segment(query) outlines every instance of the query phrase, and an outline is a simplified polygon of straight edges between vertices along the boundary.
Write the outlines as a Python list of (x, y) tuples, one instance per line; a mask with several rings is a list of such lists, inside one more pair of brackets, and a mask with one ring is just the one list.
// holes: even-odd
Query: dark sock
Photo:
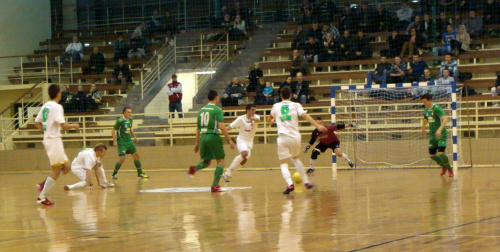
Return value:
[(451, 164), (450, 166), (449, 160), (446, 154), (443, 153), (443, 154), (436, 155), (439, 156), (442, 161), (443, 168), (444, 167), (448, 169), (452, 169)]
[(222, 165), (217, 165), (214, 173), (214, 178), (212, 186), (216, 186), (218, 185), (224, 170)]
[(136, 160), (138, 161), (134, 161), (134, 163), (136, 167), (138, 174), (139, 175), (143, 173), (142, 169), (141, 168), (141, 164), (140, 160)]
[(112, 176), (115, 176), (118, 172), (121, 166), (121, 165), (118, 161), (115, 165), (114, 172), (113, 170)]
[(436, 155), (432, 157), (429, 157), (436, 162), (436, 163), (442, 167), (444, 167), (442, 163), (442, 161), (440, 157), (438, 156), (440, 155)]
[(195, 167), (197, 171), (205, 168), (208, 167), (207, 163), (205, 161), (201, 161), (201, 162), (195, 165)]

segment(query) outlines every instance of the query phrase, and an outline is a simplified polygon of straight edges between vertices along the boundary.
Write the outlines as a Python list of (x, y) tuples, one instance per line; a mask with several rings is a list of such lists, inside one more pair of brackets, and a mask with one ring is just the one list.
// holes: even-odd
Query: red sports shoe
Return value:
[(218, 186), (211, 186), (211, 192), (222, 192), (221, 187), (220, 189), (220, 185), (216, 185)]
[(454, 177), (453, 169), (448, 169), (449, 177)]
[(447, 169), (443, 167), (441, 172), (440, 175), (441, 176), (445, 175)]
[(48, 205), (47, 206), (55, 204), (56, 203), (51, 202), (48, 198), (46, 198), (43, 200), (42, 200), (39, 198), (37, 198), (37, 203), (44, 205)]
[(195, 166), (190, 166), (189, 168), (188, 175), (193, 176), (195, 174), (196, 170)]

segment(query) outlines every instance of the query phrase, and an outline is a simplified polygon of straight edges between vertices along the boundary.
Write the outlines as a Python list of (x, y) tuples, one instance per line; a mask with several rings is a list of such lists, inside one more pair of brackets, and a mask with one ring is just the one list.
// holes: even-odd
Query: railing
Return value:
[[(141, 99), (151, 91), (154, 86), (153, 84), (157, 81), (161, 79), (161, 75), (171, 66), (176, 63), (175, 50), (176, 39), (174, 36), (173, 46), (174, 44), (174, 49), (169, 47), (170, 43), (168, 40), (143, 67), (141, 71)], [(144, 76), (145, 69), (148, 68), (152, 69), (148, 72), (148, 76)]]

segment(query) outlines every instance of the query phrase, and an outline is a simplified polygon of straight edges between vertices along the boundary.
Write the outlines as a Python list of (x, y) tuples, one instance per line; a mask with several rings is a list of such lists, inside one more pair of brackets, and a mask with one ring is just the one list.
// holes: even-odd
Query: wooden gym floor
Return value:
[[(339, 171), (337, 185), (333, 186), (330, 169), (319, 169), (312, 178), (317, 188), (307, 191), (299, 187), (289, 196), (281, 195), (285, 185), (279, 170), (237, 172), (230, 183), (220, 185), (241, 188), (213, 194), (206, 191), (181, 192), (194, 186), (206, 190), (211, 183), (213, 171), (199, 171), (193, 179), (187, 180), (186, 172), (147, 172), (152, 178), (139, 181), (132, 172), (121, 172), (114, 188), (105, 190), (95, 187), (91, 192), (84, 189), (67, 192), (63, 191), (63, 185), (78, 182), (77, 177), (71, 173), (59, 179), (49, 198), (57, 204), (47, 207), (36, 204), (37, 191), (34, 185), (48, 174), (0, 174), (0, 251), (256, 251), (355, 251), (364, 250), (387, 251), (431, 251), (436, 250), (459, 251), (498, 251), (500, 243), (499, 169), (490, 168), (460, 169), (456, 180), (439, 177), (439, 169), (359, 170)], [(177, 188), (177, 192), (165, 192), (164, 188)]]

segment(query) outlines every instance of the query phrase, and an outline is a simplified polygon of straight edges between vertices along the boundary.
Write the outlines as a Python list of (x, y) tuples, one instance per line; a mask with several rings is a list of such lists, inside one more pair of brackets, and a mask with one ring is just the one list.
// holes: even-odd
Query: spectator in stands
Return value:
[(263, 105), (270, 105), (274, 104), (273, 93), (274, 93), (273, 88), (270, 81), (269, 83), (269, 81), (265, 83), (265, 87), (262, 92), (263, 96)]
[(420, 59), (420, 55), (416, 54), (412, 56), (413, 60), (410, 64), (410, 69), (408, 69), (408, 75), (409, 73), (408, 80), (410, 82), (418, 82), (423, 74), (424, 76), (424, 69), (428, 69), (428, 66), (426, 62)]
[(178, 75), (174, 74), (170, 77), (172, 78), (172, 82), (168, 84), (167, 83), (166, 91), (168, 96), (169, 102), (169, 112), (172, 113), (172, 118), (175, 118), (175, 111), (177, 111), (178, 115), (179, 118), (183, 118), (182, 109), (182, 85), (181, 83), (177, 81), (177, 76)]
[(325, 41), (322, 43), (324, 44), (323, 55), (320, 60), (321, 61), (338, 61), (341, 55), (340, 44), (336, 41), (335, 41), (330, 33), (327, 33)]
[(387, 82), (387, 77), (390, 70), (392, 66), (393, 65), (387, 62), (387, 58), (385, 55), (381, 55), (379, 64), (377, 64), (377, 66), (374, 71), (367, 71), (367, 83), (368, 85), (372, 85), (372, 81), (374, 81), (378, 84), (386, 84)]
[(137, 27), (135, 29), (133, 33), (135, 36), (135, 33), (138, 33), (139, 36), (143, 38), (145, 38), (149, 37), (150, 34), (149, 33), (150, 31), (148, 27), (147, 26), (145, 21), (141, 21), (140, 25)]
[(241, 5), (239, 1), (235, 2), (235, 7), (232, 12), (232, 17), (236, 18), (237, 15), (240, 15), (242, 21), (244, 21), (248, 24), (249, 24), (251, 12), (248, 8), (244, 7), (241, 7)]
[(373, 15), (374, 15), (373, 21), (374, 25), (377, 29), (374, 31), (386, 31), (392, 28), (391, 15), (390, 17), (389, 13), (383, 4), (377, 4), (377, 8)]
[(475, 10), (471, 10), (468, 18), (462, 23), (464, 24), (467, 31), (472, 37), (472, 38), (477, 39), (480, 37), (482, 31), (483, 21), (480, 17), (476, 16)]
[(231, 31), (231, 36), (229, 36), (233, 39), (238, 39), (246, 37), (247, 34), (244, 20), (242, 20), (240, 15), (236, 15), (233, 25), (233, 29)]
[(374, 14), (372, 9), (370, 9), (367, 2), (363, 2), (361, 5), (361, 9), (358, 11), (357, 15), (358, 29), (368, 31), (373, 31), (375, 26), (373, 21), (374, 19)]
[(300, 25), (296, 28), (298, 29), (294, 31), (294, 38), (292, 42), (292, 50), (297, 49), (303, 49), (304, 46), (307, 39), (307, 33), (303, 30), (303, 26), (301, 25)]
[(90, 56), (89, 64), (87, 69), (86, 67), (83, 72), (83, 73), (87, 75), (94, 74), (100, 74), (104, 72), (105, 64), (106, 62), (103, 54), (99, 52), (99, 47), (93, 47), (93, 52)]
[(409, 35), (407, 35), (401, 51), (401, 57), (404, 57), (405, 54), (408, 50), (409, 54), (409, 58), (412, 58), (415, 53), (419, 55), (419, 48), (423, 48), (424, 44), (424, 40), (417, 32), (415, 27), (413, 28), (412, 28)]
[(500, 5), (494, 0), (487, 0), (483, 7), (483, 24), (486, 25), (497, 24), (498, 22), (499, 13)]
[(458, 11), (463, 12), (471, 11), (475, 9), (476, 7), (476, 0), (457, 0), (458, 8), (459, 8)]
[(418, 81), (421, 82), (433, 82), (435, 79), (436, 78), (432, 76), (429, 68), (425, 68), (424, 70), (424, 74), (421, 76), (420, 76)]
[(302, 18), (302, 24), (308, 24), (312, 22), (312, 18), (314, 11), (314, 6), (312, 2), (308, 0), (303, 0), (303, 4), (301, 6), (299, 10), (299, 13)]
[(294, 48), (293, 53), (290, 57), (291, 62), (290, 75), (293, 77), (295, 77), (298, 72), (300, 72), (304, 73), (306, 69), (305, 64), (306, 61), (304, 60), (302, 56), (300, 56), (299, 52), (296, 48), (295, 50)]
[[(493, 97), (497, 97), (499, 92), (500, 92), (500, 87), (499, 89), (500, 83), (500, 74), (498, 74), (495, 82), (495, 86), (490, 89), (490, 91)], [(494, 102), (493, 105), (493, 107), (499, 107), (500, 105), (498, 102)]]
[(354, 58), (353, 53), (354, 55), (355, 44), (355, 40), (350, 36), (350, 32), (349, 30), (345, 30), (343, 35), (340, 40), (341, 54), (342, 59), (340, 60), (350, 60)]
[(254, 103), (257, 105), (264, 105), (266, 101), (264, 94), (264, 90), (266, 87), (266, 82), (264, 78), (260, 78), (259, 81), (259, 83), (255, 89), (255, 94), (256, 92)]
[(389, 69), (389, 74), (388, 83), (402, 83), (405, 79), (405, 78), (407, 71), (407, 63), (403, 61), (401, 57), (399, 56), (395, 56), (395, 63), (392, 65), (390, 71)]
[(312, 37), (314, 38), (316, 42), (321, 43), (323, 34), (321, 29), (319, 27), (317, 22), (315, 21), (313, 21), (312, 25), (312, 29), (310, 30), (308, 34), (308, 38)]
[(405, 0), (402, 3), (401, 9), (399, 9), (396, 13), (398, 19), (398, 23), (395, 25), (400, 29), (406, 29), (410, 23), (412, 17), (413, 11), (409, 6), (407, 1)]
[(127, 87), (127, 82), (131, 82), (132, 81), (131, 76), (132, 78), (132, 74), (130, 69), (129, 66), (125, 65), (122, 59), (121, 58), (118, 62), (118, 66), (115, 68), (111, 79), (111, 83), (116, 85), (117, 84), (121, 83), (122, 85), (122, 93), (126, 93)]
[(361, 28), (359, 31), (358, 29), (358, 36), (355, 40), (354, 47), (354, 51), (353, 58), (357, 60), (361, 60), (368, 59), (372, 57), (373, 52), (371, 49), (370, 42), (368, 38), (364, 36), (364, 32)]
[(457, 0), (442, 0), (438, 1), (435, 2), (438, 2), (438, 10), (441, 12), (455, 12), (455, 1)]
[(292, 101), (301, 103), (302, 104), (306, 104), (308, 100), (309, 90), (309, 84), (305, 81), (303, 80), (303, 76), (301, 72), (297, 72), (297, 81), (293, 83), (291, 87), (292, 93)]
[[(138, 32), (134, 32), (133, 36), (130, 40), (130, 49), (128, 53), (128, 58), (131, 59), (142, 59), (142, 57), (146, 55), (144, 38), (140, 37)], [(132, 67), (135, 68), (135, 67), (136, 66)]]
[(61, 55), (60, 60), (60, 64), (63, 64), (66, 59), (70, 57), (71, 57), (73, 63), (78, 61), (79, 60), (83, 57), (83, 47), (81, 43), (79, 41), (77, 36), (74, 36), (71, 43), (69, 43), (65, 50)]
[(150, 24), (151, 30), (153, 33), (157, 33), (161, 31), (162, 25), (162, 18), (163, 18), (159, 13), (159, 11), (155, 9), (154, 11), (153, 9), (153, 14), (151, 17)]
[(454, 79), (458, 80), (459, 73), (457, 64), (456, 60), (453, 59), (453, 55), (451, 53), (447, 53), (445, 56), (445, 60), (441, 62), (440, 73), (439, 77), (442, 77), (443, 75), (443, 71), (444, 69), (448, 69), (450, 72), (450, 73), (454, 78)]
[(127, 43), (124, 39), (122, 34), (121, 33), (118, 37), (118, 41), (117, 39), (114, 43), (114, 58), (113, 56), (114, 61), (118, 61), (120, 59), (126, 59), (128, 56), (128, 47)]
[(423, 25), (422, 23), (423, 29), (422, 36), (425, 40), (425, 43), (431, 43), (436, 41), (436, 21), (430, 18), (430, 14), (426, 13), (424, 15)]
[(447, 20), (446, 16), (447, 16), (446, 12), (441, 12), (440, 14), (440, 18), (436, 20), (436, 37), (440, 39), (447, 30), (447, 26), (450, 24), (449, 20)]
[(333, 21), (334, 19), (335, 13), (337, 12), (337, 8), (335, 3), (331, 0), (324, 0), (317, 4), (316, 10), (314, 12), (317, 14), (314, 16), (318, 17), (318, 22), (323, 23), (328, 23)]
[(85, 112), (87, 108), (87, 96), (83, 91), (83, 87), (82, 85), (78, 85), (78, 89), (77, 93), (73, 96), (71, 102), (74, 109), (74, 112)]
[(247, 92), (254, 92), (259, 83), (259, 79), (263, 77), (263, 73), (261, 69), (260, 68), (260, 64), (257, 62), (254, 63), (254, 67), (249, 73), (249, 78), (248, 76), (249, 81), (249, 85), (247, 87)]
[[(171, 14), (170, 11), (167, 10), (161, 20), (163, 28), (163, 30), (171, 35), (171, 36), (178, 33), (178, 28), (177, 23), (175, 19)], [(223, 19), (224, 18), (221, 18), (221, 22)]]
[(64, 104), (71, 100), (71, 95), (69, 91), (68, 90), (66, 85), (62, 85), (61, 88), (61, 101), (60, 99), (59, 104), (63, 105), (64, 108)]
[(326, 39), (327, 34), (330, 33), (330, 25), (328, 24), (324, 24), (323, 27), (322, 32), (322, 36), (321, 41), (323, 41), (323, 43)]
[(224, 31), (229, 31), (233, 30), (233, 23), (231, 23), (230, 15), (225, 13), (224, 18), (222, 21), (221, 26)]
[(452, 84), (450, 83), (455, 81), (455, 79), (451, 76), (450, 75), (450, 70), (448, 69), (444, 69), (442, 73), (443, 74), (440, 78), (439, 77), (437, 81), (436, 79), (436, 84)]
[(450, 23), (452, 24), (454, 31), (458, 32), (459, 28), (459, 27), (464, 21), (464, 19), (463, 21), (459, 12), (457, 12), (454, 14), (454, 18), (452, 22), (450, 19)]
[(389, 57), (387, 58), (392, 58), (396, 56), (397, 55), (401, 55), (401, 53), (404, 41), (404, 36), (399, 34), (398, 30), (395, 27), (387, 38), (388, 48), (389, 49), (385, 49), (381, 50), (380, 54)]
[(224, 97), (220, 100), (223, 107), (232, 106), (237, 106), (243, 104), (243, 99), (242, 99), (244, 91), (244, 87), (239, 82), (238, 78), (234, 77), (232, 81), (229, 85), (225, 90), (223, 96)]
[(457, 56), (459, 52), (466, 52), (470, 51), (470, 47), (471, 41), (470, 35), (467, 33), (465, 25), (461, 25), (459, 29), (459, 32), (455, 41), (456, 42), (452, 41), (453, 54)]
[(356, 25), (355, 19), (356, 19), (354, 14), (351, 9), (349, 4), (347, 4), (344, 6), (344, 10), (341, 15), (340, 24), (340, 31), (342, 32), (346, 30), (356, 30), (357, 26)]
[(306, 43), (304, 51), (304, 60), (305, 62), (309, 62), (318, 63), (319, 61), (319, 57), (321, 54), (321, 52), (322, 48), (320, 44), (316, 42), (316, 41), (313, 36), (312, 38), (311, 35), (308, 40), (308, 43)]
[[(293, 77), (291, 76), (287, 76), (285, 82), (281, 83), (278, 90), (278, 94), (282, 94), (281, 93), (281, 90), (285, 87), (292, 89)], [(281, 97), (282, 96), (278, 95), (276, 102), (282, 102)]]
[(411, 29), (414, 28), (416, 29), (416, 33), (421, 37), (424, 32), (424, 25), (422, 21), (421, 20), (421, 16), (419, 15), (415, 15), (415, 17), (414, 22), (410, 23), (406, 30), (406, 33), (409, 34), (411, 33)]
[(88, 96), (86, 101), (87, 103), (86, 107), (88, 111), (92, 111), (97, 110), (99, 106), (101, 103), (102, 97), (102, 93), (99, 91), (98, 91), (95, 83), (92, 83), (91, 86), (90, 92)]
[(447, 32), (442, 35), (442, 42), (443, 46), (434, 47), (433, 49), (434, 51), (434, 56), (439, 56), (440, 54), (447, 53), (451, 53), (451, 42), (452, 40), (456, 40), (457, 34), (453, 29), (452, 25), (450, 24), (448, 24), (447, 28)]
[(223, 5), (221, 8), (220, 14), (219, 17), (219, 22), (222, 22), (225, 18), (225, 16), (226, 14), (230, 16), (229, 10), (228, 9), (226, 5)]

